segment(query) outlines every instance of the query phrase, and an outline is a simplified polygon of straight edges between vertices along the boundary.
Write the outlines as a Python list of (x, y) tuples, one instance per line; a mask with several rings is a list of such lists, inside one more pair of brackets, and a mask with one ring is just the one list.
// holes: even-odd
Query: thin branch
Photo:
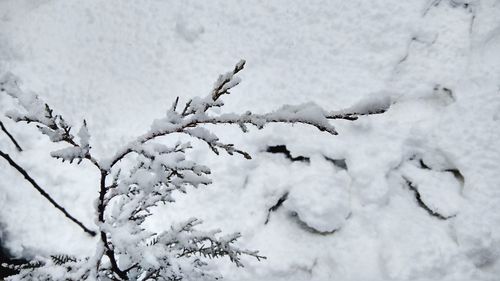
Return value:
[(357, 120), (360, 116), (370, 115), (381, 114), (386, 112), (388, 110), (384, 109), (380, 109), (382, 110), (378, 110), (367, 112), (359, 113), (353, 112), (349, 113), (335, 114), (327, 115), (326, 118), (329, 119), (342, 119), (346, 120), (353, 121)]
[(274, 212), (283, 205), (283, 204), (288, 198), (289, 192), (287, 191), (281, 196), (275, 204), (268, 209), (268, 211), (266, 219), (264, 223), (265, 225), (269, 223), (270, 217), (272, 212)]
[(0, 121), (0, 126), (2, 130), (9, 138), (19, 152), (22, 152), (23, 150), (20, 146), (16, 140), (8, 131), (4, 125), (3, 122)]
[(71, 215), (61, 206), (53, 199), (50, 196), (46, 191), (39, 186), (36, 182), (27, 172), (27, 171), (17, 164), (9, 155), (5, 153), (0, 150), (0, 156), (3, 158), (14, 168), (21, 174), (22, 174), (27, 181), (31, 183), (34, 188), (44, 197), (56, 208), (61, 211), (64, 215), (80, 227), (84, 231), (90, 235), (94, 237), (97, 233), (89, 229), (85, 226), (78, 220)]
[[(52, 108), (35, 94), (23, 92), (19, 87), (17, 80), (17, 78), (12, 75), (7, 75), (7, 77), (0, 77), (0, 92), (4, 92), (8, 95), (18, 100), (19, 103), (26, 113), (12, 112), (8, 112), (7, 116), (16, 122), (20, 122), (33, 123), (44, 134), (48, 136), (51, 141), (55, 143), (60, 142), (64, 142), (76, 148), (84, 148), (82, 143), (79, 144), (74, 141), (74, 136), (71, 132), (72, 128), (60, 114), (55, 114)], [(90, 147), (89, 146), (85, 155), (82, 155), (81, 159), (87, 159), (99, 169), (100, 169), (97, 159), (93, 158), (89, 151)], [(81, 130), (87, 126), (85, 119)], [(52, 156), (56, 158), (61, 158), (57, 156)]]
[[(106, 256), (109, 258), (111, 266), (112, 271), (117, 274), (120, 278), (124, 280), (128, 280), (127, 274), (118, 267), (117, 261), (115, 257), (115, 254), (107, 238), (107, 235), (105, 231), (101, 230), (100, 235), (101, 240), (106, 250), (105, 251)], [(101, 170), (100, 186), (98, 208), (97, 206), (98, 217), (98, 221), (103, 224), (105, 221), (104, 214), (106, 207), (105, 197), (108, 189), (106, 185), (106, 179), (108, 172), (104, 170)]]
[[(212, 124), (231, 124), (239, 126), (243, 132), (248, 132), (247, 125), (251, 125), (261, 130), (268, 123), (303, 123), (334, 135), (338, 134), (329, 119), (355, 120), (362, 115), (382, 113), (390, 107), (390, 101), (378, 102), (374, 105), (366, 103), (340, 111), (327, 112), (312, 103), (293, 106), (285, 106), (268, 114), (254, 114), (249, 111), (242, 114), (227, 113), (215, 116), (209, 109), (223, 107), (222, 95), (230, 95), (230, 90), (241, 82), (237, 75), (244, 67), (246, 61), (242, 60), (236, 64), (233, 70), (219, 76), (208, 96), (187, 101), (183, 109), (180, 105), (178, 96), (165, 117), (154, 121), (150, 130), (122, 148), (111, 158), (100, 162), (90, 154), (89, 135), (85, 120), (77, 135), (81, 141), (76, 141), (70, 127), (61, 115), (54, 114), (52, 109), (35, 95), (22, 92), (13, 78), (3, 83), (9, 87), (0, 91), (5, 91), (18, 100), (27, 113), (12, 113), (8, 116), (14, 120), (35, 123), (40, 131), (49, 137), (52, 142), (64, 142), (72, 146), (50, 153), (54, 157), (67, 161), (89, 159), (100, 170), (100, 180), (98, 201), (96, 207), (101, 247), (96, 255), (97, 263), (97, 273), (105, 273), (106, 277), (115, 280), (126, 280), (137, 278), (148, 279), (147, 274), (154, 278), (165, 268), (173, 266), (166, 258), (158, 259), (161, 267), (142, 264), (141, 243), (134, 245), (124, 245), (115, 240), (109, 227), (116, 229), (121, 228), (130, 235), (146, 231), (141, 225), (150, 213), (150, 208), (160, 203), (172, 202), (171, 193), (176, 190), (186, 192), (185, 187), (211, 184), (211, 179), (205, 175), (211, 174), (209, 168), (185, 159), (184, 152), (190, 145), (177, 145), (173, 148), (148, 142), (156, 138), (176, 133), (185, 134), (203, 141), (216, 153), (220, 150), (224, 150), (231, 155), (237, 153), (250, 160), (250, 155), (231, 144), (220, 142), (218, 136), (203, 127)], [(195, 255), (206, 258), (216, 258), (227, 256), (238, 266), (243, 266), (240, 260), (241, 255), (253, 256), (259, 260), (266, 258), (255, 251), (240, 249), (232, 244), (241, 236), (237, 233), (220, 237), (215, 235), (220, 231), (201, 232), (193, 228), (202, 221), (191, 219), (187, 223), (174, 227), (160, 235), (146, 232), (141, 241), (146, 242), (153, 236), (155, 243), (161, 243), (170, 253), (177, 253), (176, 258)], [(139, 165), (131, 170), (128, 179), (121, 180), (117, 173), (112, 183), (106, 182), (116, 164), (130, 153), (137, 153), (141, 155)], [(3, 157), (32, 183), (38, 191), (59, 209), (67, 214), (62, 207), (58, 205), (6, 154), (2, 153)], [(132, 266), (117, 263), (122, 254), (129, 255)], [(151, 176), (151, 183), (140, 184), (144, 171)], [(122, 200), (117, 200), (108, 216), (107, 209), (115, 196), (121, 196)], [(109, 260), (104, 269), (98, 269), (105, 255)], [(170, 280), (180, 280), (181, 276), (174, 275), (166, 278)], [(185, 243), (179, 243), (179, 234)], [(195, 267), (200, 267), (206, 264), (201, 262)], [(278, 208), (278, 206), (270, 208), (270, 212)]]
[[(130, 153), (135, 151), (132, 147), (143, 144), (158, 137), (168, 135), (174, 133), (186, 133), (187, 135), (191, 135), (186, 129), (195, 127), (199, 125), (208, 124), (250, 124), (262, 128), (267, 123), (301, 123), (313, 126), (321, 131), (325, 131), (333, 135), (337, 135), (338, 133), (333, 127), (310, 120), (298, 116), (284, 117), (277, 114), (270, 113), (261, 115), (255, 114), (239, 116), (233, 114), (229, 114), (213, 117), (208, 116), (204, 117), (187, 119), (177, 124), (170, 126), (163, 130), (152, 131), (140, 137), (133, 143), (127, 146), (121, 151), (116, 154), (109, 163), (108, 170)], [(352, 113), (357, 115), (374, 114), (376, 113)], [(329, 119), (340, 119), (334, 116), (324, 116)], [(247, 158), (244, 153), (238, 151), (234, 151), (243, 155)]]

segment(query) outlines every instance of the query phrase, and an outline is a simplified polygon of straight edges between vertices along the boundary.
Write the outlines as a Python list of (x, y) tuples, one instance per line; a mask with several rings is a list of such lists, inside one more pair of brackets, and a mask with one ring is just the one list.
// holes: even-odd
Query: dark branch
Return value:
[[(111, 266), (112, 271), (118, 275), (122, 280), (128, 280), (127, 274), (119, 268), (113, 249), (112, 249), (110, 241), (108, 241), (106, 232), (101, 230), (100, 235), (101, 240), (104, 245), (105, 249), (105, 255), (109, 258)], [(98, 215), (98, 219), (100, 223), (105, 223), (104, 213), (107, 205), (105, 201), (105, 197), (108, 189), (106, 185), (106, 179), (108, 172), (104, 170), (101, 170), (100, 186), (98, 207), (97, 208)]]
[(266, 150), (266, 152), (273, 153), (285, 154), (283, 155), (288, 159), (293, 162), (297, 161), (309, 163), (310, 162), (310, 158), (309, 157), (301, 156), (293, 157), (291, 153), (287, 148), (286, 145), (278, 145), (274, 146), (268, 146)]
[(56, 208), (61, 211), (64, 215), (80, 227), (84, 231), (90, 235), (95, 237), (96, 233), (89, 229), (85, 226), (78, 220), (71, 215), (61, 206), (53, 199), (50, 196), (47, 192), (39, 186), (36, 182), (27, 172), (27, 171), (17, 164), (9, 155), (5, 153), (0, 150), (0, 156), (3, 158), (14, 168), (21, 174), (22, 174), (27, 181), (31, 183), (34, 188), (44, 197)]
[(23, 151), (23, 150), (20, 146), (16, 140), (8, 131), (2, 122), (0, 120), (0, 126), (2, 130), (9, 138), (19, 152)]
[(359, 116), (369, 115), (380, 114), (387, 112), (387, 109), (378, 109), (376, 110), (358, 113), (354, 112), (345, 113), (328, 115), (325, 117), (328, 119), (342, 119), (352, 121), (358, 120)]
[(283, 203), (287, 200), (289, 193), (288, 191), (281, 196), (275, 204), (268, 209), (268, 211), (266, 219), (264, 223), (265, 225), (269, 223), (271, 213), (276, 211), (277, 209), (281, 207)]

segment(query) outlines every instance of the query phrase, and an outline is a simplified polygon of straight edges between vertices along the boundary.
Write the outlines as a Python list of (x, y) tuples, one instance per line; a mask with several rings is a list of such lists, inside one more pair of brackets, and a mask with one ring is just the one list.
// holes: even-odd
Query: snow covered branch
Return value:
[[(57, 209), (63, 213), (66, 217), (76, 224), (85, 232), (92, 236), (96, 236), (96, 233), (88, 228), (81, 222), (75, 218), (75, 217), (68, 213), (68, 211), (58, 203), (32, 178), (26, 170), (17, 163), (6, 153), (0, 150), (0, 157), (4, 158), (9, 164), (12, 167), (22, 175), (43, 197), (51, 204)], [(17, 141), (7, 129), (4, 124), (0, 120), (0, 129), (4, 132), (14, 145), (19, 152), (22, 152), (23, 150)], [(16, 83), (12, 81), (12, 76), (8, 76), (0, 79), (0, 91), (4, 91), (9, 84), (6, 82), (10, 82), (11, 86)], [(25, 101), (25, 104), (29, 104), (29, 102)]]
[(357, 120), (360, 116), (369, 115), (379, 114), (383, 113), (387, 111), (391, 105), (391, 101), (389, 97), (385, 96), (376, 96), (370, 99), (365, 99), (350, 107), (342, 110), (329, 112), (326, 116), (326, 118), (331, 119), (343, 119), (352, 121)]
[(51, 153), (52, 156), (71, 163), (75, 160), (79, 163), (84, 159), (90, 160), (93, 164), (97, 166), (97, 160), (90, 155), (89, 136), (86, 122), (84, 121), (82, 126), (77, 134), (81, 142), (77, 143), (74, 136), (71, 132), (72, 128), (60, 114), (56, 114), (52, 108), (35, 94), (24, 91), (20, 89), (18, 79), (12, 74), (9, 73), (0, 78), (0, 93), (3, 92), (16, 99), (23, 111), (10, 111), (6, 113), (8, 117), (17, 122), (21, 122), (34, 123), (41, 133), (47, 135), (52, 142), (64, 142), (72, 146)]
[[(255, 251), (244, 250), (236, 246), (239, 233), (221, 236), (219, 230), (209, 231), (197, 230), (202, 221), (194, 218), (182, 223), (172, 225), (169, 230), (159, 233), (153, 233), (144, 226), (147, 218), (152, 215), (154, 206), (174, 202), (173, 192), (187, 193), (188, 189), (211, 184), (210, 168), (187, 159), (186, 154), (193, 148), (190, 142), (179, 142), (172, 146), (163, 145), (157, 138), (179, 134), (203, 141), (217, 155), (222, 149), (231, 155), (239, 154), (250, 160), (250, 154), (229, 143), (221, 141), (219, 137), (208, 129), (206, 125), (236, 125), (245, 133), (249, 131), (249, 125), (261, 130), (269, 123), (301, 123), (333, 135), (339, 134), (330, 121), (336, 119), (356, 120), (359, 116), (385, 112), (390, 104), (388, 100), (372, 101), (342, 111), (328, 112), (312, 102), (294, 106), (286, 105), (270, 113), (258, 114), (252, 112), (215, 114), (210, 109), (224, 107), (223, 97), (242, 81), (237, 75), (245, 67), (245, 61), (241, 59), (232, 70), (219, 76), (208, 95), (188, 100), (181, 109), (178, 96), (164, 117), (155, 120), (148, 131), (120, 149), (111, 158), (100, 161), (91, 156), (90, 134), (85, 120), (77, 133), (78, 140), (73, 134), (70, 126), (61, 115), (57, 114), (35, 94), (23, 92), (19, 87), (17, 78), (10, 74), (0, 79), (0, 91), (6, 93), (17, 100), (23, 111), (8, 112), (8, 116), (15, 121), (36, 124), (39, 130), (54, 142), (63, 142), (71, 146), (52, 152), (51, 156), (68, 162), (90, 160), (100, 171), (99, 196), (95, 203), (96, 220), (100, 233), (100, 240), (94, 257), (67, 260), (59, 265), (82, 278), (92, 278), (102, 280), (219, 280), (219, 274), (208, 267), (207, 259), (226, 257), (238, 267), (243, 267), (241, 256), (250, 256), (259, 260), (266, 259)], [(124, 160), (136, 162), (129, 171), (114, 170), (117, 163)], [(56, 261), (44, 259), (40, 261), (38, 271), (59, 266)], [(27, 280), (27, 269), (20, 268), (21, 274), (12, 280)], [(70, 269), (64, 267), (67, 263), (75, 265)], [(133, 154), (136, 158), (126, 157)], [(112, 181), (107, 179), (112, 176)]]
[(234, 145), (220, 142), (218, 137), (201, 126), (207, 124), (231, 124), (238, 125), (243, 132), (248, 132), (247, 125), (252, 125), (261, 130), (267, 123), (300, 123), (313, 126), (320, 130), (334, 135), (338, 134), (334, 127), (328, 120), (344, 116), (347, 120), (359, 113), (340, 114), (336, 117), (329, 116), (327, 112), (313, 103), (309, 103), (295, 106), (286, 105), (273, 112), (265, 114), (255, 114), (249, 111), (242, 114), (230, 113), (214, 116), (206, 112), (211, 108), (224, 106), (221, 96), (230, 94), (229, 90), (239, 84), (241, 80), (236, 74), (244, 68), (245, 61), (243, 60), (236, 64), (235, 68), (231, 71), (219, 76), (209, 95), (203, 98), (194, 98), (187, 101), (182, 110), (177, 111), (179, 98), (177, 98), (165, 117), (154, 121), (149, 131), (122, 149), (103, 166), (104, 169), (109, 169), (131, 152), (135, 152), (134, 148), (158, 137), (176, 133), (182, 133), (201, 140), (208, 144), (212, 151), (219, 155), (219, 149), (225, 150), (230, 155), (237, 153), (248, 159), (252, 159), (249, 154), (241, 150), (234, 148)]

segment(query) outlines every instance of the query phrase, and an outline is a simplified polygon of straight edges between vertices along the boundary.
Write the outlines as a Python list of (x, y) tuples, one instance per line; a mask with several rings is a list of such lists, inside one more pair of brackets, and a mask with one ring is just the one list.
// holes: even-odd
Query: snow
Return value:
[(309, 173), (306, 171), (300, 174), (302, 178), (298, 181), (293, 183), (287, 199), (284, 204), (285, 209), (297, 216), (298, 220), (319, 233), (330, 233), (340, 229), (344, 225), (346, 220), (351, 215), (350, 202), (350, 176), (343, 170), (336, 173), (332, 174), (332, 167), (323, 162), (327, 160), (317, 159), (313, 159)]
[(445, 217), (451, 217), (456, 216), (459, 211), (462, 200), (462, 184), (452, 172), (446, 171), (437, 171), (420, 169), (410, 164), (404, 164), (401, 168), (404, 177), (409, 180), (412, 184), (416, 185), (416, 189), (420, 195), (423, 202), (425, 204), (433, 211)]
[[(122, 147), (157, 153), (165, 148), (139, 147), (136, 140), (149, 130), (152, 120), (160, 120), (178, 95), (181, 102), (210, 93), (215, 78), (243, 58), (248, 62), (239, 74), (243, 82), (222, 97), (225, 105), (220, 114), (230, 119), (235, 117), (226, 113), (271, 112), (282, 105), (312, 102), (333, 113), (349, 110), (388, 109), (384, 114), (361, 116), (357, 121), (333, 120), (328, 123), (339, 134), (335, 136), (300, 125), (272, 124), (244, 135), (237, 126), (205, 127), (222, 140), (250, 153), (252, 160), (223, 154), (217, 156), (196, 140), (188, 159), (211, 168), (211, 186), (173, 194), (177, 202), (157, 207), (147, 226), (158, 233), (193, 216), (203, 220), (202, 230), (219, 228), (225, 233), (242, 232), (241, 247), (260, 250), (268, 259), (260, 262), (243, 257), (244, 269), (236, 268), (225, 259), (214, 263), (226, 280), (355, 280), (497, 280), (500, 273), (500, 120), (500, 6), (496, 0), (469, 1), (470, 9), (451, 1), (255, 1), (120, 1), (0, 0), (0, 76), (9, 72), (20, 78), (23, 92), (36, 93), (71, 124), (80, 124), (85, 118), (91, 137), (90, 146), (99, 159), (114, 159)], [(50, 207), (7, 163), (0, 161), (0, 193), (2, 241), (16, 256), (60, 252), (93, 256), (98, 243)], [(51, 158), (48, 152), (64, 148), (39, 135), (36, 130), (0, 117), (26, 150), (17, 154), (8, 139), (0, 134), (0, 147), (21, 163), (53, 197), (93, 230), (93, 203), (98, 194), (98, 173), (87, 163), (72, 166)], [(292, 155), (311, 157), (311, 163), (292, 162), (278, 154), (265, 153), (268, 145), (286, 144)], [(430, 215), (417, 201), (404, 179), (412, 181), (428, 208), (450, 219), (442, 220)], [(309, 108), (285, 107), (313, 121), (319, 120)], [(16, 107), (2, 92), (0, 102), (2, 114)], [(167, 145), (186, 140), (178, 135), (156, 140)], [(345, 159), (347, 170), (336, 167), (323, 158)], [(288, 198), (273, 212), (268, 211), (288, 191)], [(166, 129), (161, 121), (154, 130)], [(463, 180), (458, 177), (449, 170), (458, 170)], [(419, 166), (420, 158), (430, 169)], [(235, 86), (240, 80), (233, 80), (228, 86)], [(218, 114), (218, 107), (208, 113)]]

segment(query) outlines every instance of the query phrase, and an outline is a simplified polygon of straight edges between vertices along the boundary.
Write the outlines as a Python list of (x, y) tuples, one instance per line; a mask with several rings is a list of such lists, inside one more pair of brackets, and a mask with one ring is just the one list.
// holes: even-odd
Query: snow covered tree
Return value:
[[(51, 152), (51, 156), (70, 163), (91, 162), (100, 173), (99, 194), (95, 204), (95, 214), (98, 232), (95, 255), (91, 257), (77, 257), (62, 255), (42, 257), (22, 265), (2, 265), (20, 272), (8, 280), (218, 280), (222, 278), (215, 268), (209, 263), (209, 259), (226, 257), (237, 266), (243, 266), (242, 256), (264, 259), (258, 252), (239, 248), (235, 243), (241, 234), (221, 235), (218, 230), (204, 231), (199, 228), (201, 221), (195, 217), (174, 225), (162, 233), (153, 233), (145, 228), (144, 223), (152, 213), (152, 208), (160, 204), (174, 202), (173, 192), (185, 193), (188, 188), (211, 184), (209, 167), (189, 160), (186, 155), (193, 148), (190, 142), (178, 142), (171, 147), (158, 141), (159, 137), (176, 134), (183, 134), (206, 143), (216, 155), (223, 151), (231, 155), (238, 154), (250, 160), (250, 155), (232, 144), (221, 141), (218, 136), (206, 128), (206, 124), (235, 124), (244, 132), (248, 132), (248, 125), (261, 129), (268, 123), (299, 123), (306, 124), (333, 135), (338, 135), (329, 119), (357, 120), (358, 116), (383, 112), (389, 106), (386, 100), (376, 104), (362, 105), (341, 111), (329, 112), (312, 103), (295, 106), (284, 106), (277, 110), (266, 114), (255, 114), (249, 111), (239, 114), (232, 113), (216, 114), (209, 109), (224, 107), (222, 96), (230, 94), (231, 89), (241, 82), (237, 75), (244, 67), (245, 61), (241, 60), (231, 71), (219, 76), (210, 93), (206, 97), (190, 99), (181, 107), (179, 97), (175, 100), (164, 118), (155, 120), (147, 132), (119, 149), (111, 158), (101, 160), (93, 156), (89, 131), (85, 119), (75, 135), (72, 125), (35, 94), (23, 91), (19, 86), (19, 80), (11, 73), (0, 78), (0, 91), (17, 100), (21, 110), (8, 112), (7, 116), (17, 122), (32, 123), (53, 142), (66, 144), (62, 149)], [(134, 161), (133, 168), (125, 171), (119, 169), (117, 164), (124, 161)]]

